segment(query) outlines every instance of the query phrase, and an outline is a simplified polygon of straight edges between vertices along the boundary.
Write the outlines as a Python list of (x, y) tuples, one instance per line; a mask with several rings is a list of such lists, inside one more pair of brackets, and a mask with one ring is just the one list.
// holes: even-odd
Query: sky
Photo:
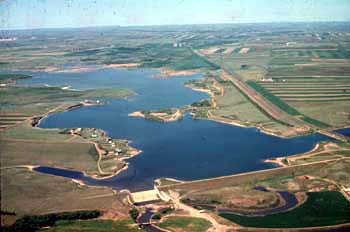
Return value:
[(169, 25), (192, 24), (238, 23), (275, 22), (308, 21), (350, 21), (350, 0), (0, 0), (0, 29), (56, 28), (73, 27), (104, 26), (116, 25), (123, 26), (148, 25)]

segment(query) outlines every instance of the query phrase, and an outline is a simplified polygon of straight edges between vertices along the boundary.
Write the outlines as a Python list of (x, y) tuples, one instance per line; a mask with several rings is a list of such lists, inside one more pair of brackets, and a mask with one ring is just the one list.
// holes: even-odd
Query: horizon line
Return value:
[(185, 24), (187, 23), (181, 24), (154, 24), (124, 25), (102, 25), (80, 26), (74, 26), (60, 27), (62, 26), (54, 27), (43, 27), (21, 28), (0, 28), (0, 31), (5, 31), (26, 30), (39, 30), (62, 29), (83, 29), (92, 28), (115, 27), (125, 28), (140, 27), (163, 27), (170, 26), (168, 27), (175, 26), (185, 26), (218, 25), (229, 25), (252, 24), (277, 24), (300, 23), (350, 23), (350, 20), (336, 20), (332, 21), (328, 20), (316, 20), (314, 21), (274, 21), (246, 22), (238, 22), (216, 23), (193, 23)]

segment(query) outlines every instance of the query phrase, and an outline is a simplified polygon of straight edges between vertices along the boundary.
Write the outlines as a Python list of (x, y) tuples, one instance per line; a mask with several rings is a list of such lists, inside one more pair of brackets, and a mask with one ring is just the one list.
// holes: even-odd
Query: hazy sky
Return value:
[(350, 0), (0, 0), (0, 28), (33, 28), (74, 27), (78, 27), (104, 25), (119, 25), (123, 26), (136, 25), (192, 24), (215, 23), (269, 22), (294, 21), (350, 21)]

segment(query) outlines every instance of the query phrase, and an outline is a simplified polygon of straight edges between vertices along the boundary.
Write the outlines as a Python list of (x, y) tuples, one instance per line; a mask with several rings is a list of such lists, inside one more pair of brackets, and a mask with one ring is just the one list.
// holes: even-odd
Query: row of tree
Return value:
[(43, 215), (30, 215), (24, 216), (16, 221), (15, 223), (9, 226), (3, 227), (1, 229), (2, 232), (34, 232), (44, 227), (53, 226), (57, 221), (62, 220), (84, 220), (96, 218), (100, 216), (101, 212), (97, 210), (92, 210), (90, 211), (81, 211), (69, 212), (55, 213)]

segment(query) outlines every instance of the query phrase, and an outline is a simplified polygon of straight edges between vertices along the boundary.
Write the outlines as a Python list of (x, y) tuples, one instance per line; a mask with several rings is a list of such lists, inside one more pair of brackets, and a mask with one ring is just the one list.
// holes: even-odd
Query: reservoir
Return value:
[(144, 152), (128, 160), (129, 168), (113, 178), (101, 180), (94, 180), (78, 172), (68, 172), (50, 167), (43, 167), (36, 170), (40, 172), (84, 180), (87, 184), (108, 186), (118, 189), (129, 188), (132, 192), (152, 188), (154, 179), (162, 177), (168, 177), (183, 180), (192, 180), (215, 177), (270, 168), (274, 168), (271, 164), (263, 163), (264, 159), (301, 153), (311, 150), (317, 142), (331, 139), (319, 134), (315, 134), (288, 139), (280, 138), (264, 134), (253, 128), (243, 128), (206, 120), (194, 120), (188, 114), (180, 121), (165, 123), (146, 120), (142, 118), (129, 117), (128, 114), (135, 111), (184, 106), (203, 99), (209, 98), (208, 94), (194, 91), (184, 86), (185, 81), (201, 77), (201, 74), (168, 78), (152, 78), (151, 76), (157, 73), (157, 70), (141, 69), (130, 70), (120, 69), (104, 69), (93, 72), (77, 73), (32, 73), (34, 78), (18, 81), (22, 85), (71, 86), (72, 89), (86, 89), (119, 87), (132, 89), (137, 95), (124, 99), (100, 99), (110, 103), (106, 105), (84, 107), (69, 111), (52, 114), (41, 121), (39, 128), (71, 128), (76, 127), (99, 128), (106, 131), (110, 137), (130, 140), (132, 146)]

